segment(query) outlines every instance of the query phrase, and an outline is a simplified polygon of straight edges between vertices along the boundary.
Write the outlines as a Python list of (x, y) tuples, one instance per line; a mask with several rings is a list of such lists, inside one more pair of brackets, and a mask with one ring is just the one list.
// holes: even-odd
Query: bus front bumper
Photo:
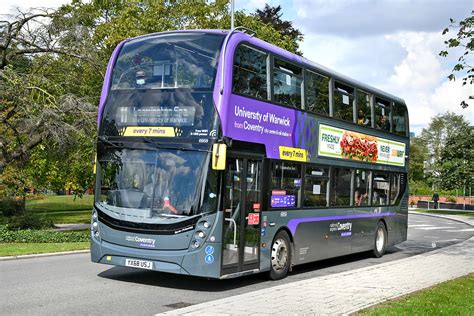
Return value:
[[(212, 278), (220, 278), (220, 260), (219, 251), (215, 254), (213, 262), (205, 261), (206, 255), (203, 247), (197, 250), (191, 251), (187, 249), (183, 250), (152, 250), (135, 248), (123, 246), (91, 238), (91, 261), (93, 262), (117, 266), (126, 266), (126, 259), (135, 259), (149, 261), (153, 262), (152, 270), (160, 272), (164, 272), (177, 274), (190, 275)], [(220, 245), (215, 244), (213, 249), (220, 249)]]

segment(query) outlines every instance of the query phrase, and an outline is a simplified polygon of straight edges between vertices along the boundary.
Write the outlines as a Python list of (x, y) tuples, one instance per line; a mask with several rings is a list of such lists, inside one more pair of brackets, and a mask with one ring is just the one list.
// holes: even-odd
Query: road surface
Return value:
[(410, 214), (409, 219), (408, 241), (393, 247), (389, 248), (385, 256), (379, 259), (371, 258), (366, 254), (351, 255), (295, 267), (292, 272), (286, 279), (278, 281), (267, 281), (263, 275), (254, 275), (238, 279), (222, 280), (208, 280), (200, 278), (145, 271), (122, 267), (115, 267), (90, 263), (89, 254), (81, 254), (6, 261), (0, 262), (0, 314), (6, 315), (17, 314), (90, 314), (149, 315), (173, 309), (266, 288), (277, 285), (350, 270), (407, 257), (466, 240), (474, 234), (473, 227), (462, 223), (446, 219)]

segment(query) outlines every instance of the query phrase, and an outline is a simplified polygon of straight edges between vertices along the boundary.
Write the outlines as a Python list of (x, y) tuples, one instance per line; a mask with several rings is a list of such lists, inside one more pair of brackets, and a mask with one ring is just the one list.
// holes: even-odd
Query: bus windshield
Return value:
[(217, 203), (217, 182), (215, 173), (210, 169), (208, 175), (209, 154), (205, 152), (185, 151), (170, 149), (142, 150), (121, 148), (107, 148), (99, 160), (100, 166), (100, 197), (98, 203), (103, 209), (123, 220), (138, 222), (151, 222), (155, 219), (165, 216), (186, 216), (215, 211)]
[(139, 135), (127, 135), (126, 127), (166, 127), (157, 130), (164, 136), (177, 137), (200, 137), (215, 136), (211, 132), (215, 127), (215, 112), (212, 98), (212, 94), (219, 52), (224, 36), (219, 34), (182, 32), (138, 38), (124, 44), (114, 66), (112, 74), (112, 82), (105, 106), (104, 115), (101, 128), (103, 133), (110, 135), (141, 136)]

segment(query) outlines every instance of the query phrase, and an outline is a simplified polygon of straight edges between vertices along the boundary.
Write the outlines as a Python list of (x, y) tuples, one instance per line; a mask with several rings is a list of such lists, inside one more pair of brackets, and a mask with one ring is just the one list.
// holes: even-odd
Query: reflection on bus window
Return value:
[(304, 197), (304, 207), (324, 207), (328, 206), (327, 195), (327, 188), (328, 184), (329, 176), (328, 168), (317, 167), (307, 165), (305, 174)]
[(350, 206), (351, 188), (351, 175), (352, 173), (350, 169), (344, 168), (335, 168), (332, 170), (331, 183), (331, 206)]
[(282, 162), (275, 162), (272, 164), (271, 177), (271, 207), (277, 208), (300, 207), (301, 177), (301, 164)]
[(302, 69), (296, 66), (277, 59), (275, 59), (274, 63), (273, 74), (273, 78), (274, 100), (278, 103), (297, 108), (301, 108), (301, 96), (302, 74)]
[(306, 88), (305, 92), (306, 100), (306, 109), (310, 112), (322, 115), (329, 116), (330, 112), (329, 111), (329, 78), (315, 73), (310, 71), (306, 70), (305, 76)]
[(400, 135), (405, 136), (406, 136), (407, 124), (407, 112), (406, 110), (401, 104), (395, 103), (393, 107), (392, 114), (393, 132)]
[(184, 87), (201, 88), (212, 88), (217, 60), (223, 37), (219, 35), (193, 33), (183, 33), (141, 38), (125, 43), (114, 67), (111, 90), (134, 89), (155, 89)]
[(369, 194), (370, 172), (365, 170), (355, 169), (354, 186), (354, 201), (353, 206), (365, 206), (369, 205)]
[(374, 111), (375, 115), (375, 128), (381, 130), (389, 132), (390, 130), (390, 102), (377, 98), (376, 99)]
[(369, 94), (358, 89), (357, 94), (357, 123), (358, 125), (367, 126), (371, 127), (371, 120), (372, 120), (370, 104), (370, 98)]
[(260, 99), (267, 100), (267, 54), (245, 45), (240, 45), (236, 51), (233, 68), (233, 91), (245, 95)]
[(354, 95), (353, 97), (354, 90), (353, 88), (342, 84), (338, 82), (335, 83), (334, 98), (334, 118), (335, 118), (351, 122), (353, 122), (353, 107)]
[(389, 189), (390, 185), (389, 181), (389, 177), (387, 173), (375, 172), (373, 174), (373, 182), (372, 189), (373, 187), (372, 200), (372, 205), (388, 205)]

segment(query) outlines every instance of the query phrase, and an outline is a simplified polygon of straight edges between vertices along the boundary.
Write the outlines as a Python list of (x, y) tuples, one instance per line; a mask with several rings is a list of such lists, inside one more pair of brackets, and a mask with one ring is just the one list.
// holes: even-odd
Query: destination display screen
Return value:
[(176, 106), (172, 107), (156, 106), (149, 106), (147, 107), (119, 107), (118, 111), (120, 116), (120, 124), (127, 125), (143, 125), (180, 126), (194, 126), (195, 118), (196, 109), (193, 107), (184, 107)]

